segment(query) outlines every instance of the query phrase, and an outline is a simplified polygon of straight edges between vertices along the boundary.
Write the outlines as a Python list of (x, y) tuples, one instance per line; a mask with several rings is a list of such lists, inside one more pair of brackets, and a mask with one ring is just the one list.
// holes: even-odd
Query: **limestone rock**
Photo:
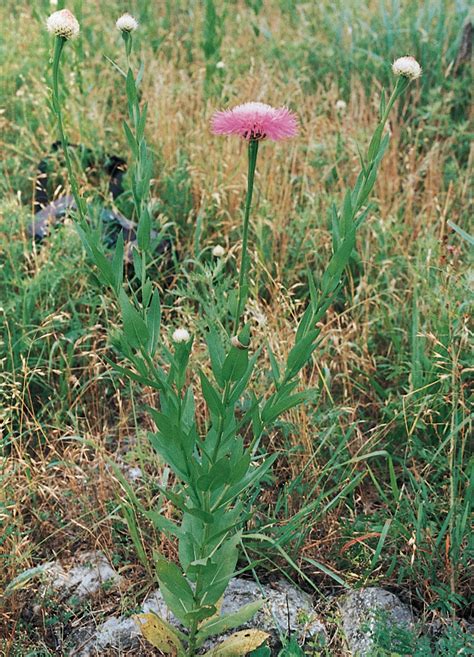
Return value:
[(52, 588), (61, 594), (73, 596), (79, 599), (83, 599), (92, 595), (98, 592), (104, 584), (113, 585), (117, 585), (121, 583), (122, 578), (114, 569), (104, 554), (100, 551), (93, 551), (80, 554), (77, 563), (78, 564), (67, 570), (57, 562), (50, 562), (45, 570), (46, 577), (49, 581)]
[(349, 648), (353, 656), (362, 657), (370, 656), (373, 645), (373, 632), (380, 615), (385, 615), (388, 622), (406, 629), (412, 629), (414, 624), (413, 616), (410, 608), (401, 602), (396, 595), (381, 588), (372, 587), (352, 592), (345, 596), (340, 606), (343, 628)]

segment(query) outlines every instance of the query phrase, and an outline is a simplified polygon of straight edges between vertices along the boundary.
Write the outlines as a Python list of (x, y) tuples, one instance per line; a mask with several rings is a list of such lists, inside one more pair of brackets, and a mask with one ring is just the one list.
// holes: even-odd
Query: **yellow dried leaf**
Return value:
[(240, 657), (246, 655), (260, 646), (269, 636), (269, 634), (260, 630), (251, 629), (236, 632), (227, 639), (211, 650), (205, 653), (204, 657)]
[(169, 625), (154, 613), (142, 613), (133, 617), (137, 622), (141, 632), (146, 639), (155, 647), (164, 653), (176, 657), (184, 654), (184, 648), (178, 636)]

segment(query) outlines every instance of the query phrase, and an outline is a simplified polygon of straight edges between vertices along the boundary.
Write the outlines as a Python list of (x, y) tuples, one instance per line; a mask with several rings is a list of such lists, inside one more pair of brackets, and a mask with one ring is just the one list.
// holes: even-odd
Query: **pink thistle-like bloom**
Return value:
[(267, 104), (256, 102), (249, 102), (237, 106), (229, 110), (215, 112), (211, 120), (212, 133), (220, 135), (238, 135), (248, 140), (258, 140), (269, 139), (275, 141), (296, 136), (298, 129), (297, 115), (286, 107), (274, 108)]

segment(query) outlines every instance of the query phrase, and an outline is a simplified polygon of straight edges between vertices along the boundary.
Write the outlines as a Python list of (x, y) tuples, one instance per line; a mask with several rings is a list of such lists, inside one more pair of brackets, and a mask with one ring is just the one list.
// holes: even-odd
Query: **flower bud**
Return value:
[(119, 31), (123, 32), (127, 32), (129, 33), (135, 31), (138, 27), (138, 21), (132, 16), (128, 13), (124, 13), (116, 22), (116, 26)]
[(179, 343), (188, 342), (190, 338), (190, 335), (186, 328), (178, 328), (172, 333), (172, 338), (174, 342)]
[(217, 245), (213, 248), (212, 253), (212, 255), (215, 257), (220, 258), (224, 256), (225, 255), (225, 251), (223, 247), (221, 245)]
[(403, 76), (408, 78), (414, 80), (420, 77), (422, 73), (421, 67), (414, 57), (410, 56), (405, 56), (395, 60), (392, 66), (392, 71), (395, 75), (399, 76)]
[(46, 25), (48, 32), (58, 37), (62, 37), (66, 39), (74, 39), (79, 35), (80, 29), (79, 23), (74, 15), (67, 9), (62, 9), (51, 14), (47, 20)]

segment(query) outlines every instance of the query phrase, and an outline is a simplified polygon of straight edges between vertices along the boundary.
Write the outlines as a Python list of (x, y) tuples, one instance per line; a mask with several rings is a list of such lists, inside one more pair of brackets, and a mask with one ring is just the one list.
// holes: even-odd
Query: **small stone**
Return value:
[(395, 594), (380, 588), (372, 587), (352, 592), (345, 596), (340, 606), (343, 628), (352, 656), (363, 657), (370, 654), (373, 647), (373, 632), (381, 614), (385, 615), (388, 622), (401, 628), (411, 630), (414, 626), (414, 621), (411, 609), (400, 601)]

